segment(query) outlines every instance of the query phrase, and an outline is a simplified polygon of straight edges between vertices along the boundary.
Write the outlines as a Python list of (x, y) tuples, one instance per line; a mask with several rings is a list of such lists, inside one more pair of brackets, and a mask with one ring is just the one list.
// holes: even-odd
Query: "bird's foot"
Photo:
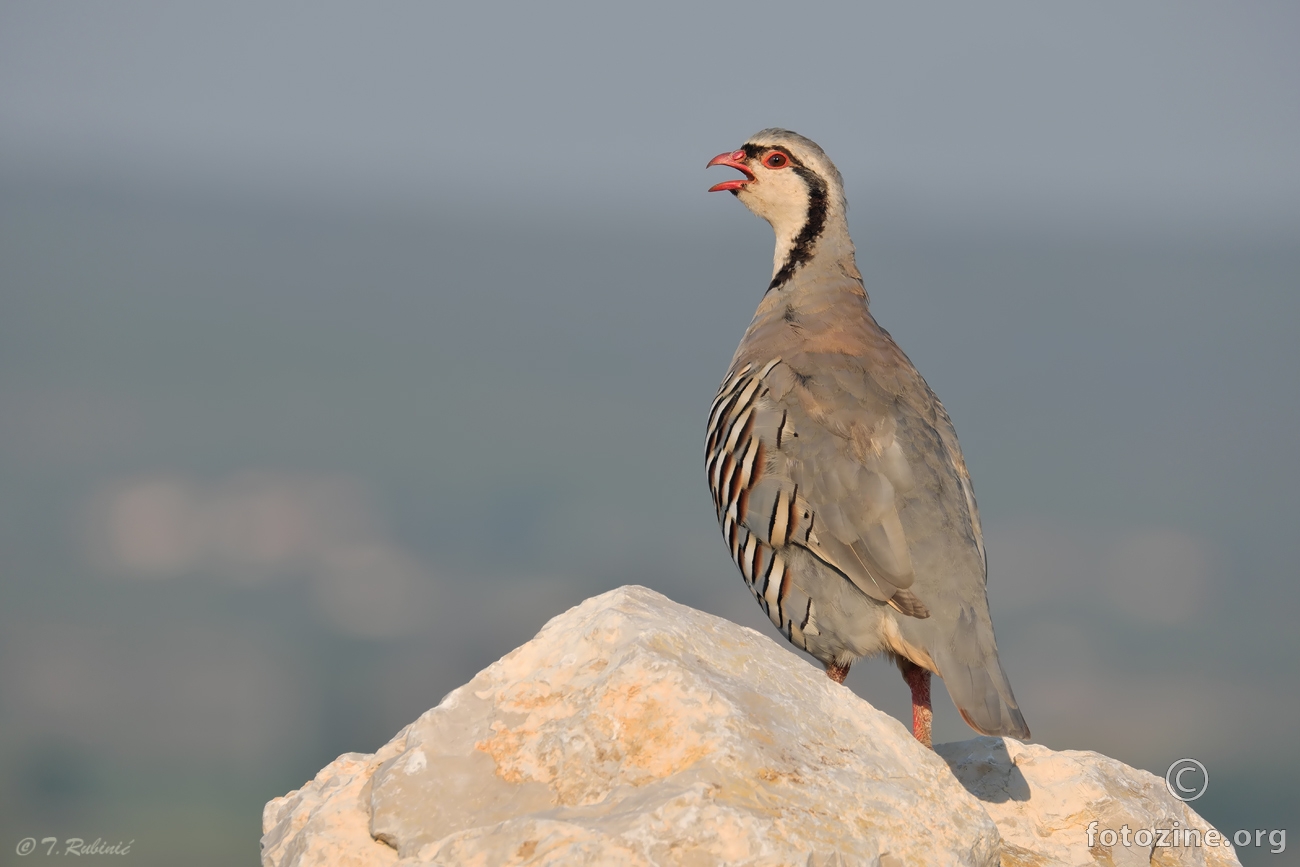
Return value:
[(905, 660), (900, 667), (912, 694), (913, 720), (913, 734), (918, 741), (927, 747), (932, 749), (932, 737), (931, 672)]
[(842, 666), (834, 663), (829, 663), (825, 666), (828, 677), (838, 684), (843, 684), (849, 672), (851, 663), (847, 663)]

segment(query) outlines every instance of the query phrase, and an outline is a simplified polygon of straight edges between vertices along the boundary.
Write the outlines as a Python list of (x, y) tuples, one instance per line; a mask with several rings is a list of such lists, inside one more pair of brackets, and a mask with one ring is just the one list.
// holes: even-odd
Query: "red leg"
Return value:
[(828, 677), (837, 683), (842, 684), (848, 675), (851, 663), (847, 663), (841, 666), (833, 663), (826, 664), (826, 670)]
[(905, 660), (900, 660), (900, 667), (904, 678), (911, 690), (913, 711), (913, 733), (915, 738), (927, 747), (932, 747), (931, 672)]

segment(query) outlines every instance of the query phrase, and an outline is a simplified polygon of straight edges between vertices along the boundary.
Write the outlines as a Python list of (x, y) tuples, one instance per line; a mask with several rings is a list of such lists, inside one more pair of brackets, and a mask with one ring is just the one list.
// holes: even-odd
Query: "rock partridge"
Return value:
[(728, 191), (772, 226), (776, 237), (773, 276), (710, 408), (707, 429), (707, 478), (726, 543), (751, 592), (785, 638), (821, 662), (832, 679), (842, 683), (855, 659), (883, 654), (895, 661), (912, 692), (914, 736), (930, 745), (930, 674), (939, 674), (966, 723), (985, 735), (1030, 736), (998, 656), (986, 595), (986, 556), (971, 481), (948, 413), (910, 361), (872, 316), (849, 234), (841, 175), (817, 143), (787, 130), (767, 129), (707, 164), (735, 168), (745, 176), (713, 185), (711, 191)]

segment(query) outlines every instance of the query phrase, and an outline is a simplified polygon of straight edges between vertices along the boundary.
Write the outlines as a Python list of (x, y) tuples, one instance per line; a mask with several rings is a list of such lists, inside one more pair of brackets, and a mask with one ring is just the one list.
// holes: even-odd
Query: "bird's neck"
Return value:
[(861, 286), (861, 278), (855, 262), (855, 250), (842, 208), (829, 204), (820, 207), (814, 202), (802, 220), (774, 224), (776, 239), (773, 274), (767, 293), (795, 294), (801, 286), (818, 283), (849, 281)]
[[(869, 337), (871, 318), (868, 308), (868, 297), (855, 262), (853, 246), (846, 228), (829, 227), (818, 241), (810, 258), (796, 268), (788, 279), (770, 289), (764, 294), (732, 361), (733, 369), (745, 363), (765, 362), (773, 357), (781, 357), (793, 364), (796, 357), (806, 353), (835, 353), (849, 355), (860, 352), (862, 335)], [(777, 277), (786, 259), (778, 246), (776, 261)]]

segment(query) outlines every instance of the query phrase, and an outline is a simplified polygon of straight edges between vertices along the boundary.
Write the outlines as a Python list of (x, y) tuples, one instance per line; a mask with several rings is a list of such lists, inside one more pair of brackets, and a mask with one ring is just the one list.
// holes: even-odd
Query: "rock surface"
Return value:
[[(948, 762), (958, 780), (980, 800), (1002, 835), (1002, 867), (1049, 865), (1137, 865), (1219, 867), (1239, 864), (1230, 845), (1205, 845), (1205, 834), (1211, 827), (1184, 802), (1174, 799), (1161, 778), (1091, 751), (1053, 751), (1045, 747), (1002, 738), (981, 737), (969, 741), (936, 745), (937, 752)], [(1201, 845), (1180, 845), (1173, 829), (1196, 829)], [(1108, 847), (1106, 830), (1114, 831), (1118, 841)], [(1093, 821), (1093, 844), (1089, 846), (1089, 826)], [(1125, 846), (1123, 828), (1130, 829)], [(1166, 829), (1169, 834), (1157, 834), (1155, 829)], [(1146, 828), (1150, 836), (1136, 833)]]
[(346, 754), (301, 789), (266, 805), (261, 856), (266, 867), (446, 865), (906, 865), (1236, 865), (1231, 849), (1088, 846), (1086, 826), (1096, 818), (1100, 828), (1209, 827), (1167, 792), (1158, 778), (1093, 753), (1061, 752), (992, 737), (939, 746), (939, 755), (921, 747), (898, 721), (876, 710), (796, 655), (757, 632), (682, 606), (646, 588), (626, 587), (596, 597), (554, 619), (534, 638), (453, 692), (373, 755)]

